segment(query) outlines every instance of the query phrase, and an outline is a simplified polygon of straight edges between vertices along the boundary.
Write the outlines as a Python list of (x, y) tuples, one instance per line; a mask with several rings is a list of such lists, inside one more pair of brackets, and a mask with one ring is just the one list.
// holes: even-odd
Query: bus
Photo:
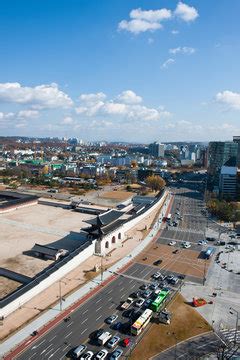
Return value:
[(166, 299), (170, 292), (169, 290), (161, 290), (161, 291), (157, 296), (155, 300), (151, 303), (150, 308), (153, 312), (157, 312)]
[(146, 309), (142, 314), (134, 323), (131, 327), (131, 331), (132, 335), (139, 335), (143, 329), (147, 326), (150, 321), (152, 317), (152, 310), (148, 309)]
[(204, 255), (205, 259), (209, 259), (213, 254), (215, 252), (215, 248), (211, 247), (208, 247), (205, 252)]

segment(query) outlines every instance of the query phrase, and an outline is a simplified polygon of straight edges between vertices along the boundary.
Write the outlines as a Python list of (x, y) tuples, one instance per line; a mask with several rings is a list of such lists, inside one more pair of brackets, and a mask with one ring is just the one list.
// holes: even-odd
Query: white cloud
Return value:
[(22, 104), (30, 104), (34, 108), (38, 109), (43, 108), (65, 108), (69, 107), (73, 105), (71, 98), (65, 93), (59, 89), (57, 84), (53, 83), (49, 85), (39, 85), (35, 87), (25, 87), (18, 83), (0, 83), (0, 102), (8, 102)]
[(228, 90), (224, 90), (226, 91), (220, 92), (216, 95), (216, 101), (223, 104), (227, 105), (228, 107), (233, 109), (240, 110), (240, 93), (233, 92)]
[(199, 15), (197, 10), (195, 8), (183, 3), (183, 2), (180, 1), (178, 4), (174, 13), (176, 14), (174, 15), (178, 17), (181, 19), (186, 22), (190, 22), (195, 20)]
[(118, 28), (119, 30), (123, 30), (128, 31), (134, 34), (138, 34), (142, 32), (150, 31), (154, 31), (163, 27), (162, 26), (160, 23), (156, 22), (149, 22), (145, 20), (137, 19), (132, 19), (134, 20), (126, 21), (128, 20), (123, 20), (119, 23)]
[[(199, 16), (197, 10), (193, 7), (191, 7), (181, 2), (179, 2), (174, 12), (170, 10), (165, 8), (154, 10), (143, 10), (139, 8), (131, 10), (129, 16), (129, 20), (123, 20), (119, 22), (118, 26), (118, 30), (124, 30), (132, 33), (136, 35), (142, 32), (150, 31), (152, 32), (162, 28), (162, 22), (164, 21), (173, 19), (174, 17), (179, 18), (187, 22), (193, 21)], [(172, 34), (176, 34), (179, 32), (173, 29)]]
[(106, 96), (103, 92), (101, 92), (94, 94), (95, 93), (85, 94), (81, 94), (80, 96), (80, 100), (82, 100), (82, 101), (90, 103), (98, 101), (103, 100), (107, 97)]
[(143, 10), (140, 8), (136, 9), (135, 9), (130, 12), (130, 18), (134, 19), (138, 19), (145, 20), (151, 23), (160, 22), (163, 20), (170, 19), (172, 15), (171, 10), (164, 8), (156, 10)]
[(125, 91), (124, 91), (119, 95), (117, 97), (118, 100), (124, 103), (129, 104), (137, 104), (142, 102), (142, 98), (141, 97), (137, 95), (131, 90), (127, 90)]
[[(149, 108), (141, 104), (142, 98), (131, 90), (127, 90), (116, 96), (115, 100), (111, 100), (99, 101), (99, 96), (93, 96), (98, 94), (84, 94), (84, 96), (81, 95), (80, 98), (82, 101), (81, 105), (75, 109), (76, 113), (81, 116), (86, 115), (84, 116), (93, 117), (93, 116), (104, 117), (105, 116), (118, 118), (123, 121), (129, 119), (133, 120), (137, 119), (146, 121), (157, 120), (161, 118), (170, 116), (170, 113), (161, 107), (159, 109)], [(91, 95), (91, 101), (88, 101), (89, 97), (86, 95)]]
[(19, 111), (17, 115), (19, 119), (20, 118), (25, 119), (33, 118), (37, 118), (39, 115), (39, 111), (35, 110), (22, 110), (20, 111)]
[(171, 64), (175, 63), (175, 60), (171, 58), (167, 59), (161, 66), (161, 69), (167, 69)]
[(176, 55), (176, 54), (180, 53), (181, 54), (186, 54), (190, 55), (195, 53), (196, 51), (196, 49), (191, 47), (179, 47), (175, 48), (169, 49), (169, 53), (172, 54)]
[(67, 116), (63, 119), (62, 124), (65, 125), (70, 125), (74, 122), (73, 121), (72, 117), (68, 116)]
[(172, 29), (171, 34), (175, 35), (179, 34), (179, 31), (177, 30), (173, 30)]
[(13, 118), (15, 115), (15, 114), (11, 112), (7, 113), (0, 112), (0, 120), (5, 120)]

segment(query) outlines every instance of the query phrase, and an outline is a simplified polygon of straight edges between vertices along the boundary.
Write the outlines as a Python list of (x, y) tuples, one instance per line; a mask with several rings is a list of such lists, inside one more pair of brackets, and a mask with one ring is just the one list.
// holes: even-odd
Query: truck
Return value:
[(105, 332), (101, 335), (98, 337), (97, 342), (100, 346), (103, 346), (107, 341), (111, 339), (112, 336), (110, 332), (107, 331)]
[(128, 299), (121, 305), (121, 309), (124, 310), (128, 309), (132, 304), (133, 304), (134, 300), (132, 297), (128, 297)]

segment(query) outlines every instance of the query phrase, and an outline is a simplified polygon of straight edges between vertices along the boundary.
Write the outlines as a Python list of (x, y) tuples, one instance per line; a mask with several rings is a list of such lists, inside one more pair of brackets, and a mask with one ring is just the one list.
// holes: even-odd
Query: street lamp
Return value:
[(239, 316), (239, 312), (233, 308), (231, 307), (228, 309), (230, 310), (230, 314), (231, 314), (235, 313), (236, 315), (236, 321), (235, 330), (234, 341), (234, 345), (236, 345), (237, 337), (238, 324)]

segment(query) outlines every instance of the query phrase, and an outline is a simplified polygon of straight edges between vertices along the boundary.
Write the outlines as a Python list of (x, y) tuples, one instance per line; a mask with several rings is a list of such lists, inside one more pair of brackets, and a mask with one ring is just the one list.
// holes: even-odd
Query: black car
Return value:
[(130, 318), (131, 318), (132, 315), (135, 310), (132, 308), (133, 309), (128, 309), (124, 311), (122, 315), (125, 317)]
[(148, 285), (146, 284), (142, 284), (140, 287), (141, 290), (147, 290), (148, 289)]
[(157, 260), (152, 264), (158, 266), (159, 265), (163, 262), (162, 261), (161, 259)]
[(91, 340), (92, 339), (93, 340), (97, 340), (104, 332), (104, 330), (102, 329), (100, 329), (95, 331), (90, 335)]
[(140, 291), (137, 291), (135, 292), (130, 295), (130, 297), (134, 298), (138, 298), (140, 295)]
[(142, 312), (137, 310), (133, 310), (135, 311), (131, 314), (131, 317), (130, 317), (133, 322), (137, 320), (142, 314)]

